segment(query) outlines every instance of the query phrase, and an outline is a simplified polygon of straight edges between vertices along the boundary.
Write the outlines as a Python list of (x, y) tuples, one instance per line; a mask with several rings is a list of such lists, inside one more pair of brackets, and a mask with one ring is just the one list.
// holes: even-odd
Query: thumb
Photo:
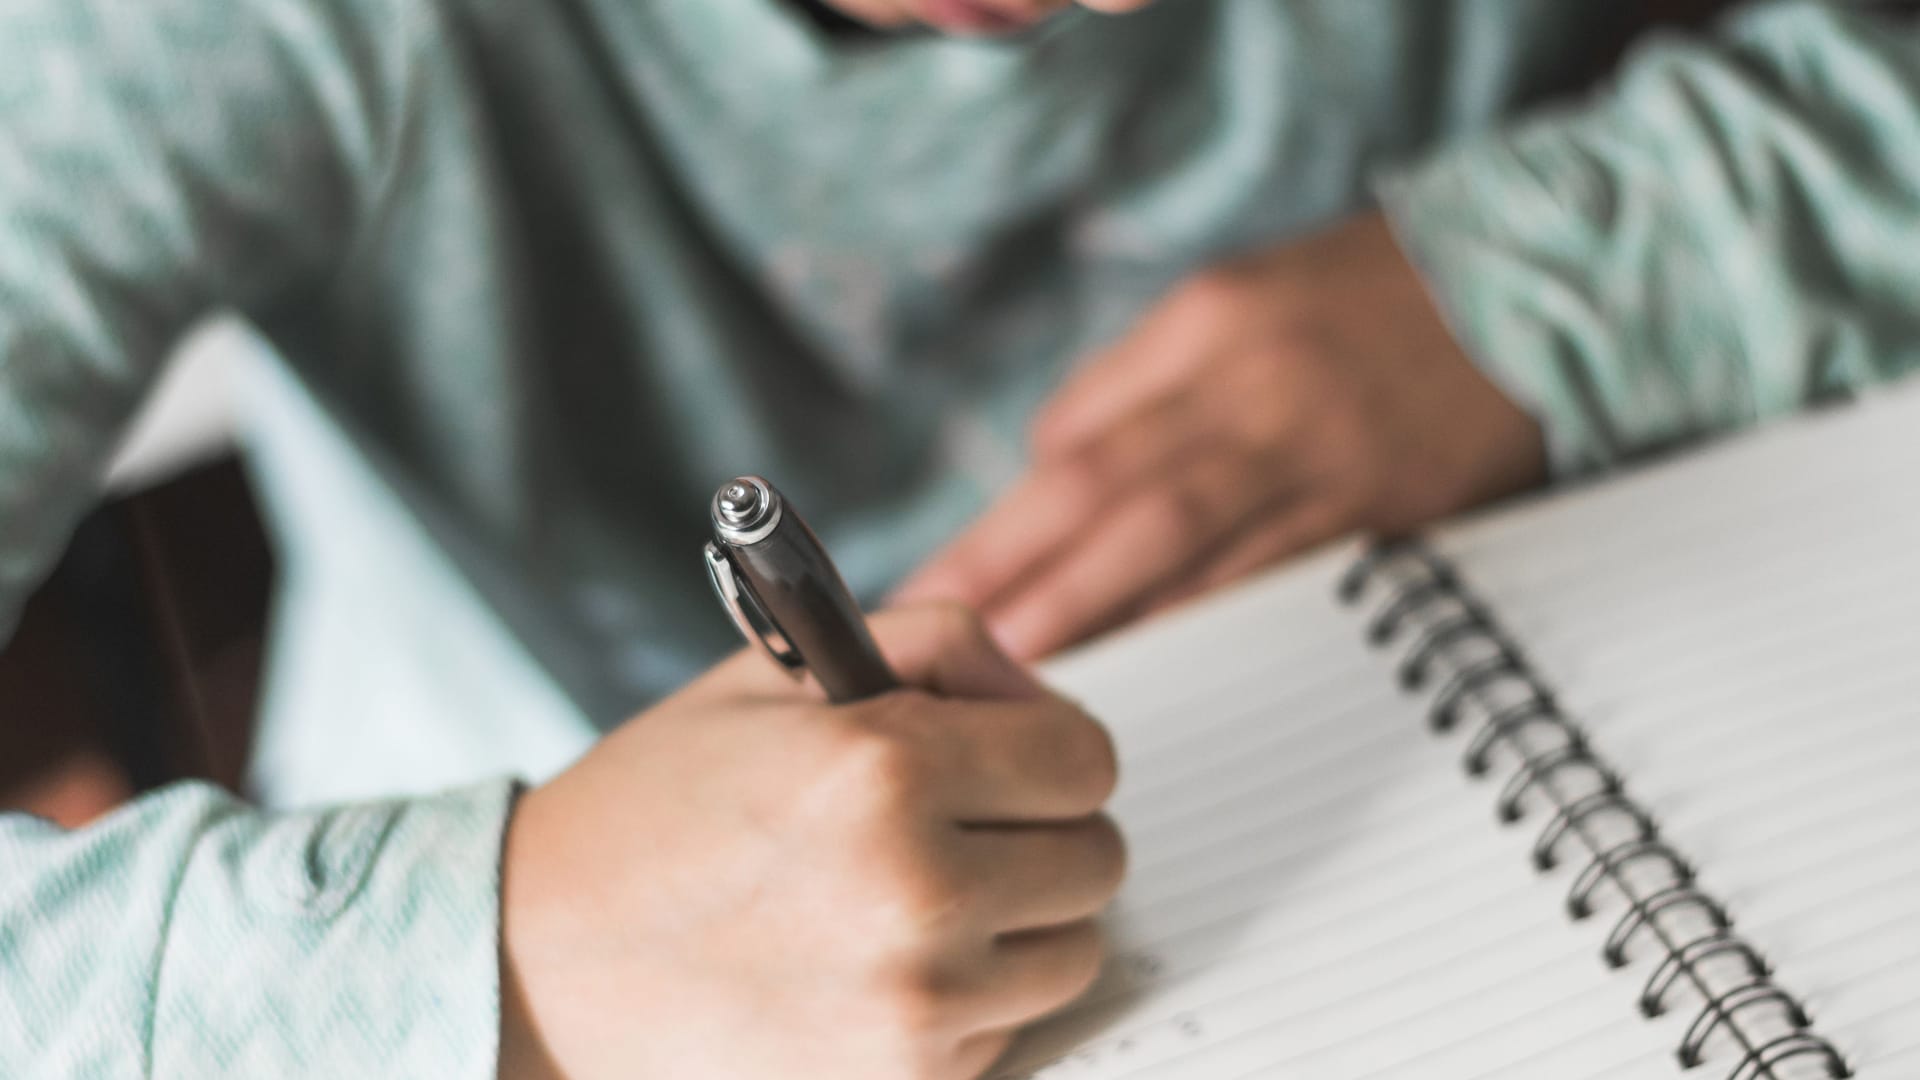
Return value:
[(993, 640), (980, 617), (967, 607), (949, 603), (924, 603), (889, 609), (872, 616), (869, 624), (883, 654), (904, 682), (944, 697), (991, 700), (1028, 700), (1050, 695), (1048, 689), (1028, 670), (1012, 658)]

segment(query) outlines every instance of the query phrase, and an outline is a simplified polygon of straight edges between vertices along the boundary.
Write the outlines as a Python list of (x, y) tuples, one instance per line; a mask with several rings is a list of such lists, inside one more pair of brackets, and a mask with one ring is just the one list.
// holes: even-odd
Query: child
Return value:
[[(1649, 51), (1609, 96), (1492, 135), (1471, 135), (1602, 53), (1622, 19), (1613, 0), (1108, 0), (1098, 12), (1037, 0), (146, 0), (17, 0), (0, 12), (0, 610), (18, 601), (92, 495), (90, 479), (169, 345), (212, 308), (244, 312), (276, 352), (251, 436), (287, 578), (255, 782), (279, 806), (462, 785), (436, 795), (271, 815), (186, 784), (73, 835), (18, 818), (0, 822), (0, 1070), (11, 1074), (974, 1077), (1021, 1024), (1071, 999), (1098, 966), (1094, 916), (1119, 881), (1120, 840), (1098, 811), (1114, 781), (1105, 737), (1006, 656), (1025, 660), (1355, 527), (1398, 528), (1677, 437), (1745, 421), (1912, 364), (1920, 47), (1908, 26), (1797, 4), (1741, 23), (1724, 42)], [(743, 655), (661, 699), (733, 645), (695, 564), (706, 493), (744, 470), (774, 474), (872, 601), (918, 568), (903, 596), (963, 600), (988, 621), (923, 604), (875, 620), (883, 646), (921, 690), (830, 709)], [(545, 775), (642, 707), (566, 772), (517, 800), (505, 772)], [(1369, 175), (1385, 167), (1381, 215), (1299, 238), (1363, 207)], [(932, 561), (922, 561), (996, 496), (1003, 500)], [(1441, 138), (1458, 145), (1410, 170), (1403, 163)]]

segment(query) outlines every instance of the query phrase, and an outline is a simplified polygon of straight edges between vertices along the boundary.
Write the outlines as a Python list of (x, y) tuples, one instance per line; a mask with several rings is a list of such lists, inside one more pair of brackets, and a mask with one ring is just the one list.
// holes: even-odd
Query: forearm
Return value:
[(1920, 367), (1920, 306), (1911, 303), (1911, 284), (1920, 274), (1920, 32), (1914, 24), (1827, 4), (1766, 4), (1733, 23), (1715, 40), (1658, 43), (1632, 57), (1616, 85), (1588, 101), (1446, 151), (1380, 186), (1389, 214), (1470, 352), (1509, 392), (1543, 418), (1559, 470), (1577, 471), (1793, 409), (1813, 399)]

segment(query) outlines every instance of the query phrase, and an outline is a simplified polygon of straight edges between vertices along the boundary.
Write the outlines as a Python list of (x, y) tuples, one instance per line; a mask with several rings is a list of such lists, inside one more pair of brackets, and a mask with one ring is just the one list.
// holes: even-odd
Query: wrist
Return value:
[(498, 1071), (499, 1080), (559, 1080), (564, 1074), (552, 1057), (528, 992), (527, 968), (532, 953), (533, 927), (539, 923), (539, 882), (543, 879), (537, 853), (545, 847), (538, 838), (544, 817), (545, 800), (538, 798), (538, 791), (523, 791), (516, 799), (507, 822), (501, 858), (499, 960), (500, 1036)]

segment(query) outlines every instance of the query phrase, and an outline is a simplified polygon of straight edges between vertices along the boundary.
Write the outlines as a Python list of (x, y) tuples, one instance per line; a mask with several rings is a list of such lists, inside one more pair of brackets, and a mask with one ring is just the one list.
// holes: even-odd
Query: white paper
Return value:
[[(1635, 1006), (1659, 950), (1636, 946), (1624, 972), (1602, 965), (1598, 948), (1619, 909), (1571, 923), (1562, 904), (1578, 860), (1541, 875), (1527, 858), (1544, 816), (1501, 828), (1492, 811), (1499, 780), (1468, 780), (1459, 766), (1465, 736), (1429, 733), (1422, 700), (1395, 687), (1394, 656), (1364, 646), (1361, 617), (1335, 603), (1336, 580), (1358, 549), (1345, 546), (1056, 663), (1049, 676), (1110, 725), (1120, 745), (1124, 780), (1114, 810), (1130, 838), (1133, 871), (1109, 924), (1117, 958), (1088, 1001), (1027, 1035), (993, 1076), (1005, 1080), (1389, 1078), (1681, 1077), (1674, 1052), (1699, 1005), (1678, 988), (1667, 1016), (1649, 1022)], [(1881, 401), (1785, 426), (1605, 485), (1546, 498), (1444, 531), (1437, 542), (1512, 633), (1716, 895), (1864, 1078), (1920, 1076), (1920, 386)], [(1729, 1072), (1739, 1049), (1724, 1035), (1709, 1043), (1709, 1076)], [(1825, 1075), (1805, 1058), (1781, 1076)]]

